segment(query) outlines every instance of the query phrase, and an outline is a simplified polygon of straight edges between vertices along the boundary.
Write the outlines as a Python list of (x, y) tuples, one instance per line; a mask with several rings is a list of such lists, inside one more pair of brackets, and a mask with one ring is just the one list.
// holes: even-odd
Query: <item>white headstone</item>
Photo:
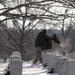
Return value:
[(9, 61), (10, 61), (14, 59), (22, 59), (20, 52), (16, 51), (14, 51), (10, 57)]
[(17, 55), (21, 56), (20, 52), (19, 51), (15, 51), (11, 54), (13, 55)]
[(47, 65), (49, 68), (54, 67), (54, 61), (55, 53), (47, 53)]
[(12, 55), (10, 57), (9, 70), (10, 68), (10, 75), (22, 75), (22, 63), (21, 54), (19, 52), (18, 54), (14, 52), (13, 54), (12, 52)]
[(75, 59), (70, 59), (68, 60), (67, 60), (62, 68), (59, 73), (59, 75), (75, 75)]
[(67, 69), (67, 75), (75, 75), (75, 59), (71, 59), (73, 60), (68, 60), (67, 63), (66, 67)]
[(64, 56), (61, 55), (58, 55), (54, 57), (54, 71), (55, 71), (57, 66), (59, 62), (59, 59)]
[[(70, 59), (64, 56), (60, 58), (59, 59), (57, 66), (56, 64), (55, 72), (58, 73), (59, 73), (66, 61)], [(64, 69), (63, 68), (63, 70), (64, 70)]]
[(21, 56), (17, 55), (11, 55), (10, 57), (10, 61), (14, 59), (22, 59)]
[(12, 61), (11, 59), (10, 68), (10, 75), (22, 75), (22, 60), (18, 59), (13, 59)]
[(58, 73), (58, 75), (66, 75), (67, 74), (66, 63), (65, 61), (64, 63), (60, 69)]
[(42, 58), (43, 64), (47, 64), (47, 53), (49, 52), (42, 52)]

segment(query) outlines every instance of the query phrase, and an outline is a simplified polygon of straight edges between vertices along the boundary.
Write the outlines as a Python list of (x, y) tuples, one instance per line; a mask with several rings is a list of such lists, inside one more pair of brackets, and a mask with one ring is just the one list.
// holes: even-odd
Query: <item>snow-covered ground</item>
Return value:
[[(25, 61), (23, 62), (22, 71), (22, 75), (58, 75), (56, 74), (47, 74), (47, 68), (45, 68), (41, 65), (43, 64), (36, 63), (38, 64), (32, 64), (32, 61)], [(0, 63), (0, 75), (4, 75), (6, 67), (8, 66), (8, 62), (4, 63)]]
[(8, 64), (8, 62), (4, 63), (0, 63), (0, 75), (4, 75), (5, 73), (5, 69), (7, 68)]

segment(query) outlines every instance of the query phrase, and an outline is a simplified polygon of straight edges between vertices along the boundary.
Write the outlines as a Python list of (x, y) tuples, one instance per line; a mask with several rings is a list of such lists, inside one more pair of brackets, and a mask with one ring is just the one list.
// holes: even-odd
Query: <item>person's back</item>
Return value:
[(35, 40), (35, 47), (43, 47), (43, 45), (46, 39), (47, 40), (51, 38), (45, 34), (47, 33), (47, 32), (44, 28), (37, 36)]
[(45, 34), (43, 33), (39, 33), (35, 40), (35, 47), (42, 47), (43, 46), (44, 38)]

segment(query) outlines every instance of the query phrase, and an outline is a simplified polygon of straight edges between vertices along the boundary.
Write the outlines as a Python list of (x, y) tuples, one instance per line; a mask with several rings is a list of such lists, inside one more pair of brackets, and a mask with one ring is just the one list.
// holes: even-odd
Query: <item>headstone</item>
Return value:
[(69, 60), (65, 63), (68, 63), (66, 64), (67, 74), (65, 75), (75, 75), (75, 59), (71, 59), (73, 60)]
[(12, 61), (11, 59), (10, 68), (10, 75), (22, 75), (22, 60), (18, 59), (13, 59)]
[(14, 59), (22, 59), (20, 52), (16, 51), (14, 51), (10, 57), (9, 61), (10, 61)]
[(21, 55), (17, 54), (16, 56), (16, 53), (12, 53), (11, 57), (10, 58), (10, 62), (9, 67), (10, 71), (10, 75), (22, 75), (22, 62)]
[[(64, 56), (58, 59), (60, 60), (58, 61), (55, 69), (56, 74), (57, 73), (59, 73), (66, 61), (70, 59)], [(64, 69), (63, 68), (63, 70), (64, 70)]]
[(55, 53), (47, 53), (47, 64), (48, 68), (49, 68), (53, 67), (54, 69), (54, 61)]
[(22, 59), (21, 56), (17, 55), (11, 55), (10, 58), (9, 62), (10, 61), (14, 59)]
[(60, 69), (58, 73), (58, 75), (66, 75), (67, 71), (66, 66), (66, 60)]
[(75, 59), (71, 59), (67, 60), (62, 68), (59, 73), (59, 75), (74, 75), (75, 73)]
[(11, 54), (16, 55), (22, 56), (21, 55), (19, 51), (15, 51)]
[(49, 52), (42, 52), (42, 58), (43, 64), (47, 64), (47, 53)]
[(54, 72), (58, 64), (60, 58), (64, 56), (62, 55), (58, 55), (54, 57)]

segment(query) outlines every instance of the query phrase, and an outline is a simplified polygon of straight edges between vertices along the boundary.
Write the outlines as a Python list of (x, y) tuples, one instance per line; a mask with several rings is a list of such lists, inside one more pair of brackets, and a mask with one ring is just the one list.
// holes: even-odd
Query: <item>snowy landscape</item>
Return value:
[[(22, 75), (58, 75), (56, 74), (47, 74), (47, 67), (45, 68), (41, 65), (43, 64), (38, 63), (34, 64), (32, 64), (32, 61), (23, 61), (22, 71)], [(0, 75), (4, 75), (5, 74), (5, 70), (7, 67), (9, 62), (4, 62), (6, 63), (0, 63)]]
[[(33, 64), (33, 60), (30, 60), (30, 61), (24, 61), (21, 59), (21, 54), (18, 51), (14, 51), (10, 57), (10, 59), (5, 62), (3, 62), (0, 60), (0, 75), (5, 75), (6, 72), (8, 71), (7, 68), (9, 66), (10, 75), (14, 75), (15, 74), (15, 75), (72, 75), (72, 74), (75, 74), (75, 52), (69, 54), (66, 54), (65, 56), (62, 56), (62, 55), (57, 55), (55, 53), (45, 52), (43, 53), (43, 64), (42, 64), (38, 62), (36, 64)], [(51, 67), (53, 67), (53, 72), (48, 73), (51, 70)], [(43, 64), (47, 64), (46, 68)]]
[[(5, 75), (5, 74), (7, 71), (8, 73), (7, 68), (9, 68), (9, 73), (11, 73), (6, 75), (75, 75), (75, 0), (0, 0), (0, 75)], [(42, 48), (38, 49), (41, 51), (41, 60), (42, 64), (38, 62), (35, 64), (33, 64), (33, 59), (34, 61), (37, 54), (36, 54), (38, 50), (35, 48), (39, 46), (37, 46), (35, 46), (35, 42), (37, 35), (44, 29), (48, 30), (47, 31), (46, 35), (52, 39), (50, 40), (48, 40), (46, 44), (45, 42), (46, 40), (45, 38), (43, 44), (39, 39), (38, 41), (44, 45), (44, 46), (45, 47), (48, 43), (49, 47), (44, 49)], [(53, 72), (48, 73), (51, 68), (53, 68)], [(48, 66), (44, 67), (44, 65), (45, 64)], [(44, 38), (42, 35), (41, 39)], [(43, 46), (40, 46), (40, 47), (44, 47)], [(40, 56), (39, 53), (38, 56)], [(56, 42), (58, 41), (59, 43)], [(56, 37), (53, 37), (54, 36)]]

